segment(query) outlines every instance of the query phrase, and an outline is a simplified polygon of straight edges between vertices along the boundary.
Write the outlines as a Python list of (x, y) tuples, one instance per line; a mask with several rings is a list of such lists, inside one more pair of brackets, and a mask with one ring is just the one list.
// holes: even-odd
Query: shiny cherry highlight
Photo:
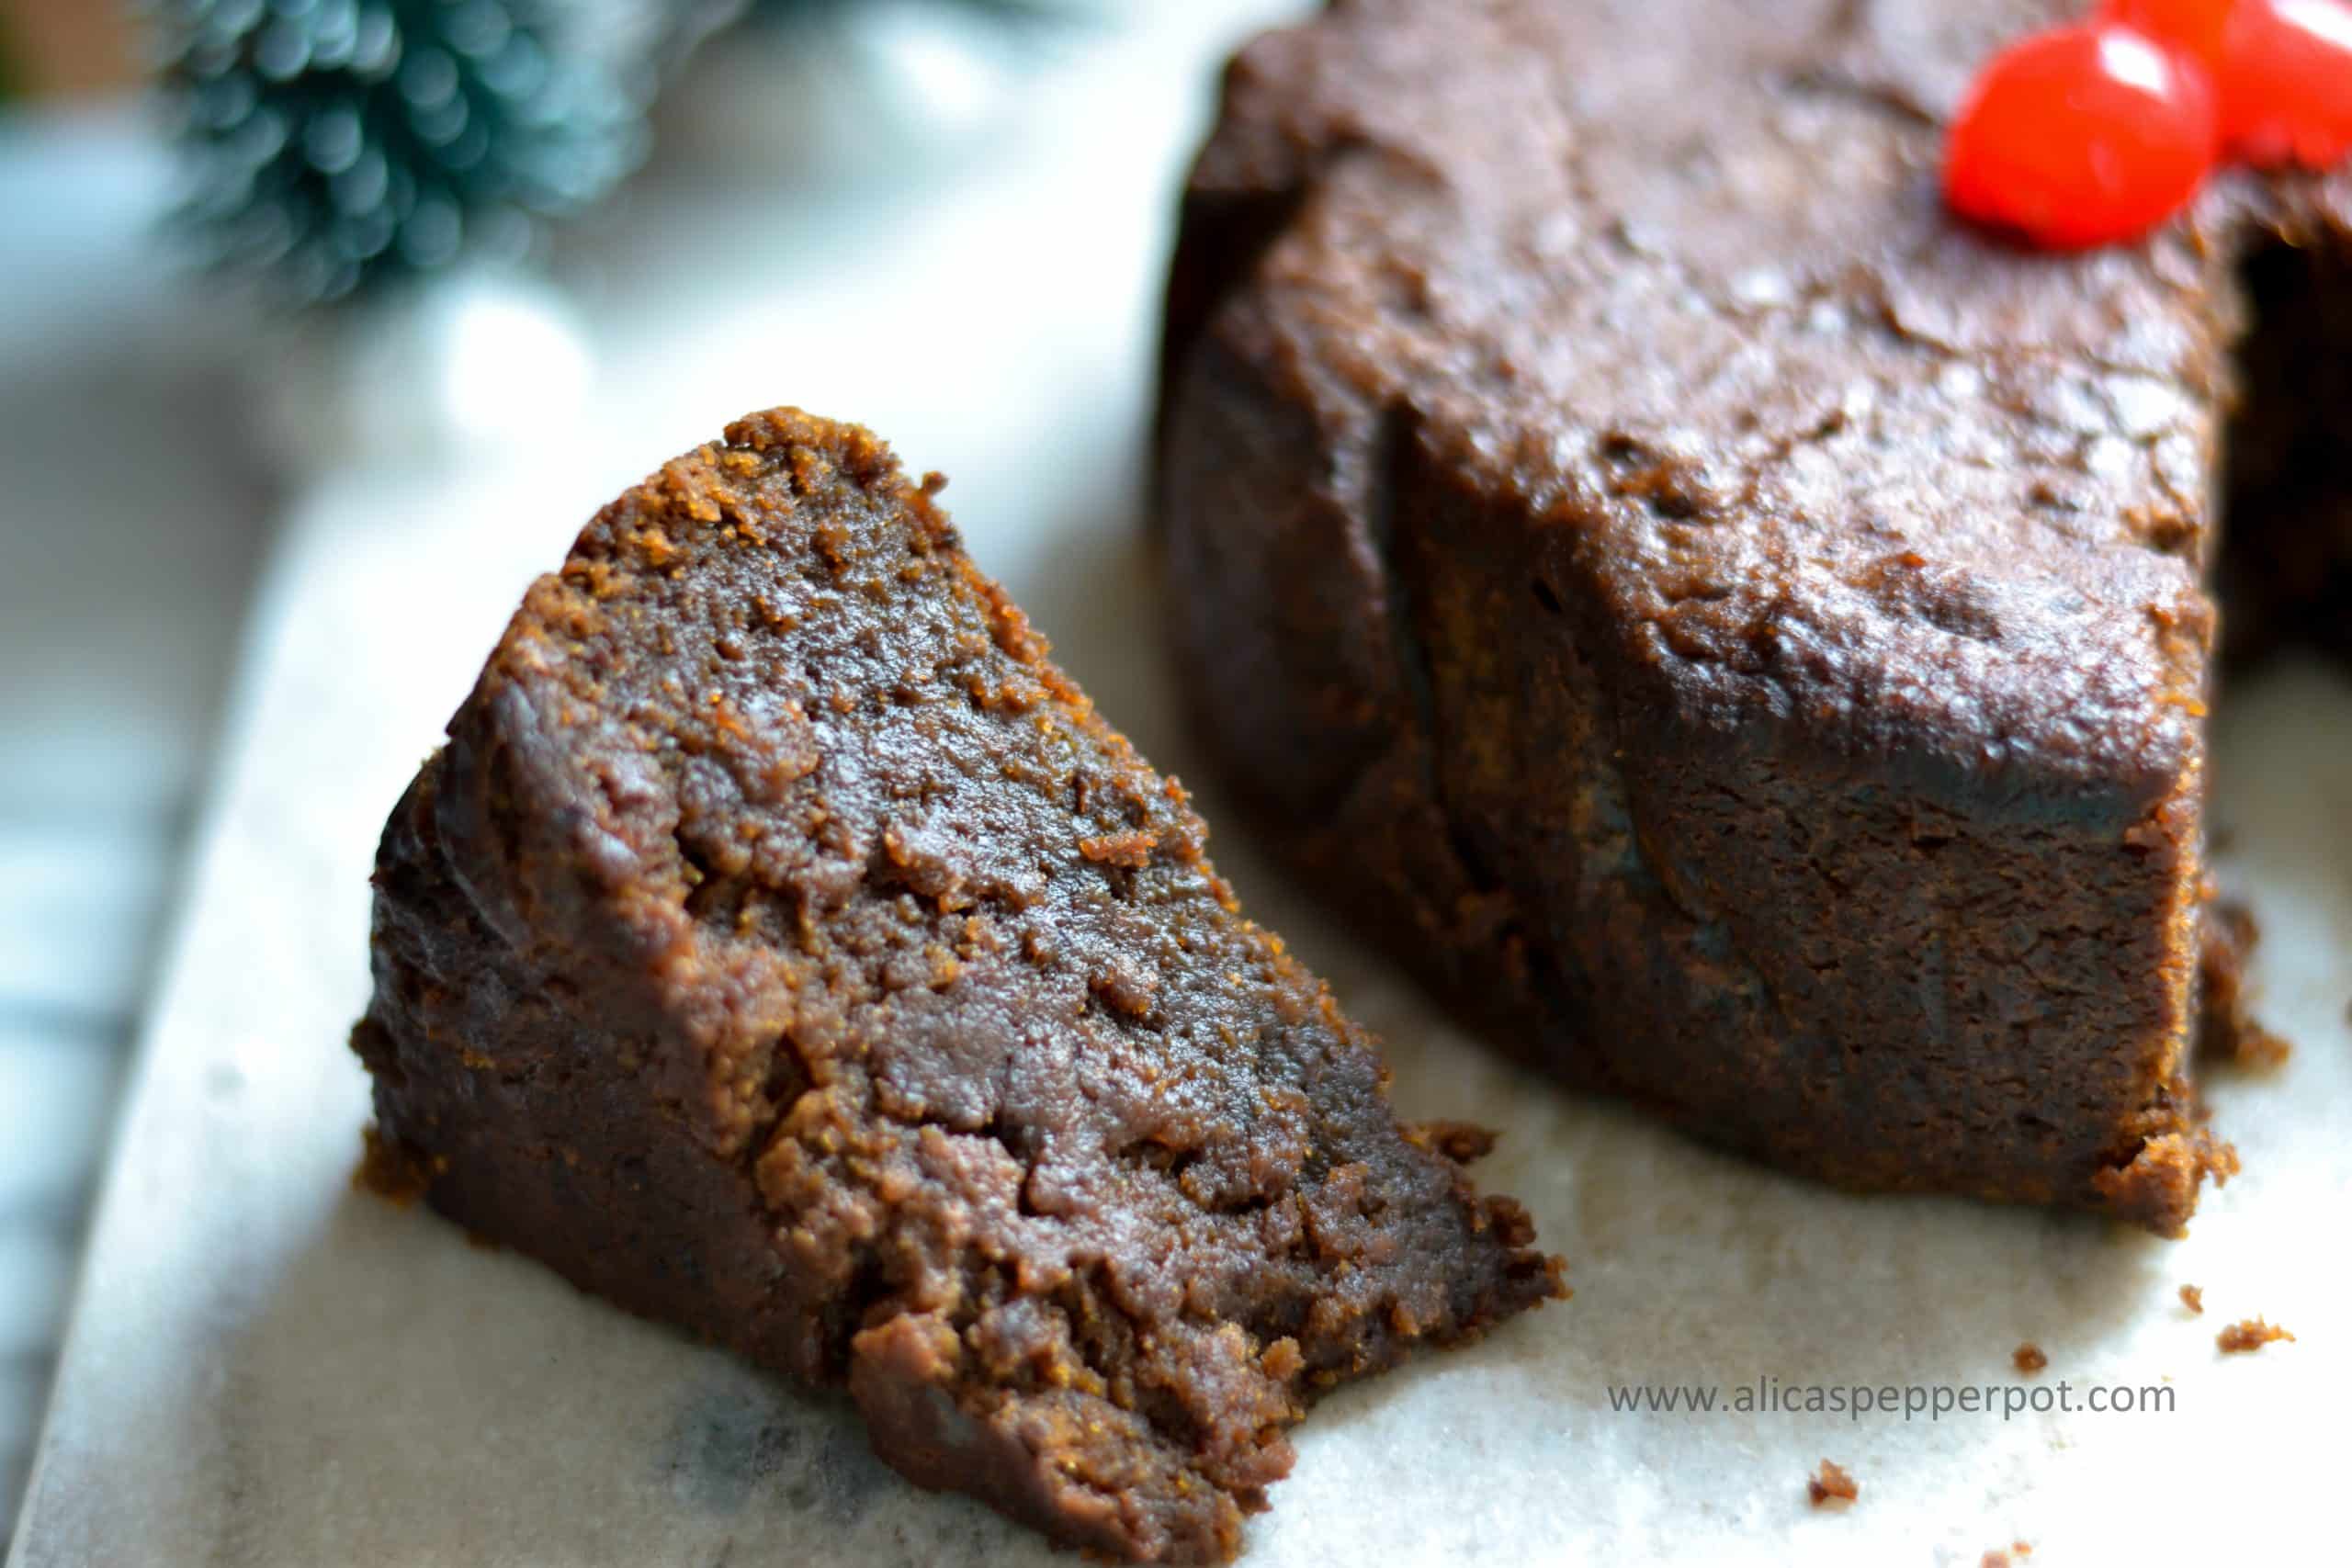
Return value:
[(1977, 79), (1950, 134), (1945, 170), (1946, 198), (1957, 211), (1988, 224), (2016, 231), (2036, 244), (2061, 249), (2086, 248), (2137, 237), (2187, 205), (2215, 164), (2219, 133), (2214, 90), (2194, 57), (2111, 19), (2035, 34), (2002, 51)]
[(2228, 18), (2215, 79), (2222, 140), (2229, 156), (2258, 167), (2328, 168), (2352, 153), (2352, 6), (2342, 0), (2236, 0)]

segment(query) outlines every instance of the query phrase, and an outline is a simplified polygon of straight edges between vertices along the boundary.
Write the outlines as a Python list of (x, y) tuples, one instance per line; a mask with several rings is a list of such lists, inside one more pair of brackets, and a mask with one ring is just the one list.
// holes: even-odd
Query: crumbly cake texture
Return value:
[[(2203, 973), (2234, 978), (2242, 953), (2205, 954), (2205, 708), (2215, 659), (2216, 480), (2225, 443), (2244, 643), (2352, 624), (2352, 465), (2344, 407), (2292, 390), (2352, 376), (2352, 182), (2225, 179), (2190, 217), (2143, 245), (2064, 258), (2025, 253), (1951, 220), (1937, 195), (1942, 118), (1995, 48), (2080, 6), (2029, 0), (1484, 0), (1460, 6), (1340, 0), (1314, 20), (1252, 43), (1229, 68), (1220, 121), (1191, 178), (1169, 297), (1159, 505), (1176, 636), (1199, 728), (1299, 865), (1510, 1048), (1574, 1082), (1627, 1096), (1703, 1137), (1842, 1185), (2086, 1208), (2170, 1235), (2235, 1156), (2200, 1125), (2190, 1082)], [(2207, 1039), (2224, 1055), (2254, 1038), (2227, 1010)]]
[(384, 833), (375, 877), (374, 998), (353, 1040), (375, 1079), (374, 1168), (461, 1224), (637, 1312), (683, 1325), (810, 1383), (847, 1387), (881, 1457), (923, 1485), (964, 1490), (1067, 1542), (1136, 1560), (1217, 1561), (1293, 1461), (1284, 1432), (1317, 1392), (1565, 1293), (1518, 1204), (1474, 1194), (1454, 1159), (1486, 1146), (1471, 1129), (1399, 1127), (1374, 1044), (1274, 937), (1242, 919), (1178, 784), (1155, 773), (1056, 668), (1018, 609), (972, 567), (947, 519), (867, 432), (784, 410), (748, 418), (607, 506), (525, 602)]
[(2217, 1348), (2224, 1354), (2251, 1353), (2280, 1340), (2293, 1342), (2296, 1337), (2283, 1326), (2270, 1324), (2258, 1315), (2225, 1326), (2216, 1337)]
[(2291, 1055), (2291, 1043), (2265, 1027), (2253, 1013), (2247, 965), (2260, 937), (2259, 926), (2246, 905), (2234, 900), (2214, 900), (2205, 910), (2199, 980), (2202, 1015), (2199, 1056), (2248, 1067), (2278, 1067)]

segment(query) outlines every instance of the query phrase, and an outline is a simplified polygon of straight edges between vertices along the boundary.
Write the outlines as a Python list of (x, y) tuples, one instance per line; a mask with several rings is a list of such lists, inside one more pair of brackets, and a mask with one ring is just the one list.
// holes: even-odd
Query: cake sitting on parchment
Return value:
[(2352, 643), (2351, 180), (2232, 174), (2147, 242), (2082, 254), (2037, 254), (1952, 218), (1938, 190), (1944, 123), (1980, 62), (2080, 4), (1938, 0), (1346, 0), (1241, 53), (1188, 190), (1170, 295), (1159, 507), (1176, 635), (1199, 728), (1297, 864), (1510, 1047), (1571, 1081), (1626, 1096), (1704, 1138), (1842, 1185), (2086, 1208), (2170, 1235), (2235, 1156), (2201, 1125), (2190, 1081), (2207, 976), (2234, 996), (2235, 950), (2207, 943), (2206, 727), (2223, 578), (2237, 648), (2312, 632)]
[(1459, 1167), (1486, 1143), (1472, 1128), (1398, 1126), (1374, 1045), (1273, 936), (1246, 920), (1204, 853), (1204, 825), (1053, 665), (1019, 610), (975, 570), (933, 499), (867, 432), (782, 410), (745, 419), (609, 505), (526, 598), (383, 835), (375, 880), (374, 998), (353, 1040), (374, 1077), (376, 1168), (462, 1224), (638, 1313), (678, 1324), (811, 1384), (847, 1387), (882, 1458), (923, 1485), (966, 1491), (1067, 1542), (1142, 1561), (1222, 1560), (1293, 1459), (1284, 1433), (1320, 1390), (1476, 1332), (1563, 1292), (1516, 1203), (1475, 1194)]

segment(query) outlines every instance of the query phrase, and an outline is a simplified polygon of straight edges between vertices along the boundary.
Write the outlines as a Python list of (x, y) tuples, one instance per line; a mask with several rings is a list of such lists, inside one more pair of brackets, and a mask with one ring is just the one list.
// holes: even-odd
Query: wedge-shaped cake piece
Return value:
[(965, 1490), (1066, 1541), (1142, 1560), (1217, 1560), (1293, 1460), (1283, 1434), (1316, 1392), (1562, 1293), (1517, 1204), (1475, 1195), (1455, 1162), (1483, 1141), (1464, 1129), (1399, 1127), (1374, 1044), (1275, 938), (1241, 918), (1178, 784), (1154, 773), (1052, 664), (1018, 609), (972, 567), (947, 519), (868, 433), (783, 410), (745, 419), (606, 508), (528, 596), (384, 834), (377, 868), (373, 1001), (354, 1039), (375, 1080), (378, 1165), (412, 1173), (440, 1212), (637, 1312), (680, 1324), (810, 1383), (847, 1386), (882, 1457), (922, 1485)]

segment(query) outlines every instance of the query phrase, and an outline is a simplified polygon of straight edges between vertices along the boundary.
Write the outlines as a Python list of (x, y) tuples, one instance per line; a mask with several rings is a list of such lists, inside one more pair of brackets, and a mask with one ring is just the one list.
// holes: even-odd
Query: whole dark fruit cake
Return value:
[[(2143, 238), (2056, 253), (1956, 214), (1945, 195), (1946, 130), (1978, 67), (2018, 36), (2075, 20), (2076, 6), (1944, 0), (1344, 0), (1233, 62), (1218, 125), (1191, 178), (1170, 287), (1158, 499), (1175, 630), (1199, 727), (1299, 865), (1511, 1048), (1573, 1082), (1630, 1097), (1702, 1137), (1842, 1185), (2088, 1208), (2171, 1235), (2235, 1156), (2202, 1128), (2189, 1077), (2211, 991), (2237, 996), (2237, 945), (2207, 939), (2206, 722), (2223, 601), (2236, 649), (2352, 626), (2352, 185), (2335, 175), (2165, 162), (2087, 170), (2112, 210), (2057, 209), (2015, 182), (2072, 175), (2031, 166), (2035, 80), (1974, 118), (1951, 194), (2078, 247), (2189, 204)], [(2175, 55), (2138, 43), (2093, 67), (2165, 76)], [(2240, 161), (2266, 162), (2257, 122)]]

